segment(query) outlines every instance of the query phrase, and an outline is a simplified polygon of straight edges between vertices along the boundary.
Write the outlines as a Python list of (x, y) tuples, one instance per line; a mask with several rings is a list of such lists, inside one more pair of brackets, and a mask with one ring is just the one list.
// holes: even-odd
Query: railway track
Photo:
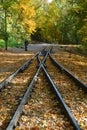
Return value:
[(17, 70), (17, 71), (12, 74), (2, 82), (0, 84), (0, 90), (1, 88), (0, 97), (0, 123), (1, 123), (0, 125), (0, 129), (6, 129), (7, 126), (14, 113), (17, 108), (17, 107), (21, 100), (28, 86), (28, 85), (33, 77), (37, 69), (38, 62), (37, 59), (37, 54), (34, 56), (26, 62), (18, 69)]
[(62, 129), (73, 130), (73, 127), (70, 122), (66, 116), (61, 110), (61, 106), (55, 95), (54, 91), (51, 90), (51, 86), (43, 70), (41, 69), (34, 86), (32, 94), (27, 104), (25, 104), (23, 108), (22, 113), (19, 119), (18, 124), (15, 129), (16, 130), (17, 128), (20, 129), (31, 129), (44, 130), (48, 129), (57, 130), (61, 128)]
[(14, 72), (4, 80), (0, 83), (0, 92), (10, 81), (11, 80), (19, 73), (26, 69), (27, 67), (27, 65), (28, 67), (30, 63), (31, 63), (35, 56), (37, 56), (38, 53), (30, 59), (21, 66)]
[[(0, 117), (1, 117), (0, 122), (0, 130), (14, 130), (12, 129), (19, 130), (27, 130), (25, 129), (34, 130), (40, 130), (38, 129), (45, 130), (56, 130), (61, 129), (61, 130), (65, 129), (70, 130), (78, 130), (83, 129), (83, 127), (80, 122), (75, 115), (72, 108), (69, 104), (70, 103), (72, 107), (71, 101), (73, 100), (67, 98), (67, 100), (66, 101), (65, 97), (69, 97), (68, 92), (66, 95), (67, 90), (64, 92), (58, 88), (58, 84), (57, 84), (55, 79), (62, 81), (60, 77), (60, 80), (59, 78), (61, 74), (61, 71), (53, 65), (52, 61), (49, 56), (51, 49), (43, 49), (42, 51), (37, 54), (27, 62), (25, 64), (19, 71), (20, 73), (16, 75), (13, 79), (8, 79), (1, 87), (1, 92), (0, 98), (1, 102), (4, 102), (1, 104)], [(81, 99), (82, 103), (86, 104), (87, 97), (85, 93), (84, 93), (82, 89), (78, 92), (77, 96), (78, 98), (79, 92), (84, 96), (81, 97), (84, 97), (84, 102)], [(57, 78), (57, 71), (60, 72), (60, 75), (58, 72), (58, 79)], [(67, 82), (69, 80), (71, 83), (70, 79), (67, 78)], [(71, 89), (68, 91), (71, 92)], [(80, 107), (80, 104), (77, 105)], [(51, 78), (50, 76), (52, 76), (52, 80)], [(76, 106), (74, 105), (74, 107), (78, 107)], [(77, 88), (75, 91), (78, 90)], [(84, 127), (86, 127), (85, 124)], [(56, 78), (55, 76), (56, 73)], [(3, 87), (6, 86), (5, 88)], [(81, 100), (80, 96), (79, 97)]]
[[(46, 68), (51, 77), (52, 77), (53, 81), (56, 85), (63, 98), (65, 102), (66, 103), (73, 114), (79, 125), (80, 125), (81, 129), (86, 130), (87, 128), (87, 86), (73, 75), (60, 64), (56, 61), (50, 56), (49, 56), (46, 61)], [(50, 63), (50, 67), (49, 65)]]
[(33, 56), (35, 55), (35, 53), (31, 53), (33, 52), (29, 53), (24, 52), (22, 53), (13, 53), (7, 52), (3, 53), (5, 52), (0, 52), (0, 82), (2, 82), (4, 80), (10, 75), (14, 72), (25, 62)]
[(53, 56), (55, 60), (59, 62), (66, 68), (71, 72), (77, 77), (81, 80), (86, 84), (87, 84), (87, 57), (85, 56), (83, 56), (75, 54), (71, 54), (68, 52), (60, 50), (59, 52), (52, 55), (52, 58)]

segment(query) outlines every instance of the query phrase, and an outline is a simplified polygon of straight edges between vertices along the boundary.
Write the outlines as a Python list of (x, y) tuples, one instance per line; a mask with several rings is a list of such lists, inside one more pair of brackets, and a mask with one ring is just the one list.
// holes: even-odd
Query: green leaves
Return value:
[(11, 4), (12, 5), (14, 0), (8, 0), (1, 3), (1, 4), (4, 10), (5, 9), (6, 11), (10, 6), (11, 8)]
[(87, 39), (86, 41), (87, 33), (87, 9), (86, 4), (87, 6), (87, 0), (81, 0), (83, 1), (77, 0), (72, 0), (74, 1), (67, 0), (69, 1), (61, 0), (53, 0), (51, 1), (53, 2), (49, 3), (45, 0), (22, 0), (2, 0), (0, 4), (0, 37), (3, 37), (3, 33), (9, 33), (9, 36), (15, 37), (17, 39), (15, 40), (22, 39), (30, 39), (30, 38), (32, 34), (33, 39), (47, 42), (62, 43), (67, 43), (80, 44), (82, 43), (86, 45), (87, 47)]

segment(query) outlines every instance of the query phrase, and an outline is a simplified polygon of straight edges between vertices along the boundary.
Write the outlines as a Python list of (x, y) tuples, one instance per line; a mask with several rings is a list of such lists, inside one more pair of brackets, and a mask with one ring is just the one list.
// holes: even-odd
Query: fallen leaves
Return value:
[(34, 87), (31, 98), (29, 99), (28, 104), (25, 105), (23, 109), (22, 114), (18, 122), (19, 126), (16, 127), (19, 127), (21, 130), (21, 126), (23, 125), (28, 127), (29, 129), (30, 130), (56, 130), (60, 129), (64, 130), (68, 128), (69, 126), (69, 130), (73, 130), (73, 128), (70, 124), (70, 123), (65, 116), (65, 115), (62, 114), (61, 110), (60, 105), (55, 95), (51, 89), (51, 87), (44, 74), (43, 71), (41, 71), (37, 79), (36, 84), (34, 84)]
[(35, 54), (33, 54), (29, 55), (31, 54), (26, 54), (26, 55), (23, 53), (13, 53), (6, 51), (8, 52), (0, 52), (0, 82), (4, 80), (5, 78), (11, 74), (16, 71), (17, 67), (18, 68), (25, 62), (30, 58), (33, 57), (31, 56)]
[[(50, 59), (48, 58), (46, 62), (46, 67), (48, 72), (51, 76), (52, 77), (54, 82), (58, 88), (58, 89), (60, 92), (63, 98), (70, 109), (78, 122), (83, 130), (84, 127), (84, 130), (86, 130), (86, 126), (87, 126), (85, 123), (85, 120), (83, 119), (87, 118), (87, 94), (85, 93), (84, 92), (79, 86), (80, 85), (75, 84), (75, 82), (68, 76), (64, 73), (63, 72), (61, 73), (59, 69), (58, 71), (58, 68), (52, 65)], [(55, 75), (56, 72), (56, 77)], [(49, 65), (50, 63), (50, 67)], [(83, 114), (84, 113), (86, 114)]]
[[(49, 94), (51, 94), (49, 90), (45, 89), (44, 89), (46, 84), (47, 89), (49, 86), (47, 82), (46, 81), (44, 86), (43, 81), (45, 80), (41, 80), (44, 78), (38, 77), (37, 82), (38, 83), (39, 81), (40, 85), (36, 84), (37, 92), (34, 92), (35, 95), (33, 96), (29, 103), (25, 105), (23, 111), (25, 115), (22, 115), (22, 117), (20, 120), (20, 126), (21, 128), (18, 127), (14, 130), (21, 130), (21, 129), (25, 130), (29, 130), (30, 127), (31, 129), (32, 130), (40, 130), (38, 129), (45, 130), (43, 129), (50, 130), (58, 130), (62, 126), (61, 130), (62, 129), (67, 129), (68, 130), (69, 123), (67, 120), (65, 121), (62, 119), (66, 118), (62, 115), (61, 117), (61, 111), (62, 110), (58, 109), (58, 105), (59, 105), (57, 101), (54, 102), (54, 96), (52, 95)], [(63, 96), (64, 97), (67, 104), (70, 108), (72, 112), (75, 116), (81, 126), (82, 129), (86, 130), (87, 128), (87, 96), (85, 96), (82, 90), (79, 90), (78, 94), (76, 91), (78, 90), (70, 79), (67, 80), (65, 74), (63, 78), (61, 75), (57, 74), (55, 78), (54, 76), (57, 71), (57, 70), (53, 69), (55, 68), (51, 68), (51, 74), (54, 80), (56, 85), (58, 85)], [(31, 73), (26, 71), (26, 73), (20, 78), (19, 76), (13, 80), (13, 88), (12, 86), (8, 86), (3, 92), (0, 96), (0, 106), (2, 106), (0, 109), (0, 127), (3, 126), (3, 121), (9, 122), (9, 118), (10, 120), (12, 116), (7, 114), (12, 113), (12, 111), (16, 110), (18, 104), (25, 91), (24, 86), (26, 86), (26, 82), (28, 81), (28, 77), (29, 77), (29, 80), (33, 75), (33, 71), (35, 70), (35, 66), (34, 65)], [(67, 61), (61, 54), (60, 57), (56, 57), (70, 69), (77, 74), (79, 78), (80, 76), (82, 79), (84, 74), (80, 71), (83, 69), (84, 66), (84, 73), (86, 73), (84, 65), (85, 66), (87, 66), (87, 63), (85, 59), (81, 57), (76, 57), (73, 54)], [(5, 74), (6, 76), (11, 73), (8, 72), (5, 72), (0, 75), (1, 81), (3, 78)], [(4, 61), (2, 66), (10, 65), (10, 62), (7, 61), (8, 65)], [(21, 60), (23, 63), (23, 58), (25, 57), (22, 57), (19, 65), (19, 62), (16, 67), (17, 67), (21, 64)], [(13, 56), (12, 58), (8, 56), (4, 58), (10, 58), (15, 62), (14, 58)], [(44, 77), (44, 75), (45, 74), (41, 73), (42, 77)], [(70, 130), (74, 129), (71, 126)], [(27, 124), (29, 126), (23, 125), (27, 123)], [(50, 63), (49, 62), (50, 68), (51, 66), (52, 67)], [(14, 107), (12, 107), (14, 103), (15, 103)], [(20, 76), (22, 76), (23, 72), (22, 75), (20, 72)], [(18, 60), (18, 55), (17, 57), (14, 57), (17, 58)], [(63, 57), (63, 60), (60, 58)], [(38, 99), (35, 97), (39, 97)], [(79, 58), (80, 58), (82, 59), (79, 60)], [(12, 68), (16, 69), (15, 67)], [(49, 95), (48, 97), (45, 96)], [(51, 98), (51, 100), (50, 101), (50, 96)], [(52, 99), (53, 101), (51, 104)], [(4, 53), (3, 56), (5, 56)], [(28, 117), (26, 116), (27, 114), (28, 116)], [(0, 57), (3, 58), (5, 57)], [(31, 70), (32, 66), (30, 69)], [(74, 91), (73, 93), (71, 92)], [(3, 103), (3, 107), (2, 105)]]
[(52, 55), (55, 59), (63, 65), (68, 69), (77, 77), (82, 80), (86, 85), (87, 83), (87, 56), (76, 55), (76, 54), (71, 53), (71, 57), (69, 57), (70, 53), (69, 52), (61, 51), (62, 52), (58, 51), (58, 53)]
[(0, 112), (5, 112), (6, 111), (6, 107), (2, 106), (0, 110)]
[[(12, 80), (11, 81), (6, 88), (3, 89), (0, 93), (0, 106), (2, 106), (2, 108), (0, 108), (0, 124), (1, 124), (0, 128), (2, 128), (1, 130), (7, 129), (6, 128), (14, 113), (17, 108), (17, 107), (21, 100), (28, 86), (28, 84), (31, 80), (33, 75), (34, 75), (36, 70), (35, 68), (37, 67), (37, 59), (35, 58), (31, 65), (23, 72), (25, 73), (20, 73)], [(35, 62), (36, 64), (34, 64)]]

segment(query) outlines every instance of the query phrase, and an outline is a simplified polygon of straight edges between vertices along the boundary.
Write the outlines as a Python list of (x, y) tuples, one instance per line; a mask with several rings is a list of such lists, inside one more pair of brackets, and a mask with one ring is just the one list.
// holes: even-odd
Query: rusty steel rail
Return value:
[(13, 79), (17, 74), (25, 69), (31, 62), (34, 58), (34, 56), (26, 62), (14, 72), (8, 77), (0, 83), (0, 90), (1, 90), (7, 85), (9, 81)]
[(21, 114), (23, 107), (27, 102), (31, 94), (33, 87), (34, 82), (35, 84), (35, 80), (36, 80), (38, 75), (41, 68), (41, 66), (40, 66), (37, 71), (32, 80), (29, 86), (28, 87), (28, 88), (23, 98), (22, 99), (22, 100), (15, 113), (7, 128), (5, 129), (8, 130), (13, 130), (13, 129), (16, 125), (19, 118)]
[[(74, 127), (75, 129), (76, 130), (81, 130), (77, 122), (73, 116), (71, 112), (66, 104), (63, 99), (57, 88), (53, 82), (51, 78), (46, 70), (44, 66), (44, 62), (45, 62), (47, 57), (50, 53), (50, 51), (47, 51), (46, 55), (45, 55), (43, 60), (40, 62), (39, 67), (37, 70), (37, 71), (32, 80), (29, 86), (28, 87), (28, 88), (25, 94), (20, 103), (20, 104), (17, 109), (10, 122), (7, 128), (5, 129), (8, 130), (13, 130), (13, 127), (14, 129), (22, 112), (23, 107), (27, 102), (31, 94), (32, 90), (34, 86), (33, 86), (36, 80), (41, 68), (42, 68), (45, 73), (45, 74), (49, 81), (52, 87), (52, 88), (57, 96), (58, 99), (61, 103), (65, 111), (65, 112), (70, 120), (70, 121)], [(39, 58), (39, 62), (40, 60), (40, 56), (38, 53), (37, 58)]]
[(42, 63), (43, 72), (44, 70), (45, 74), (49, 81), (54, 91), (55, 92), (58, 99), (62, 105), (62, 106), (65, 111), (67, 115), (70, 120), (70, 121), (75, 129), (76, 130), (81, 130), (80, 127), (75, 119), (72, 114), (70, 110), (64, 101), (59, 91), (58, 90), (58, 89), (52, 80), (48, 73)]
[[(7, 128), (5, 129), (8, 130), (13, 130), (13, 127), (14, 129), (20, 116), (24, 105), (26, 104), (31, 94), (33, 88), (33, 84), (34, 84), (36, 80), (40, 70), (42, 66), (42, 64), (40, 64), (39, 68), (38, 68), (36, 73), (33, 78), (29, 86), (28, 87), (28, 88), (25, 94), (20, 103), (20, 104), (17, 109), (14, 115), (13, 116), (13, 117), (10, 122)], [(47, 54), (45, 56), (43, 60), (44, 63), (45, 60), (44, 59), (46, 59), (46, 58), (49, 53), (47, 51)], [(38, 56), (38, 55), (37, 54), (37, 56)]]
[[(49, 51), (45, 50), (48, 48), (44, 48), (41, 53), (40, 52), (37, 56), (37, 58), (39, 62), (39, 67), (41, 63), (42, 64), (45, 66), (45, 62), (47, 57), (52, 51), (53, 48), (51, 48), (53, 47), (49, 48)], [(42, 55), (45, 56), (42, 62), (40, 59), (41, 54)]]
[(51, 48), (51, 50), (47, 52), (47, 56), (44, 57), (47, 57), (45, 58), (44, 59), (41, 63), (40, 56), (41, 55), (38, 55), (38, 59), (40, 63), (40, 64), (42, 67), (43, 71), (44, 71), (46, 76), (51, 84), (52, 88), (53, 88), (55, 93), (56, 93), (58, 99), (62, 105), (62, 106), (64, 109), (67, 115), (70, 120), (70, 121), (75, 129), (76, 130), (81, 130), (80, 127), (75, 119), (72, 114), (72, 113), (64, 101), (61, 95), (56, 86), (53, 82), (51, 78), (45, 68), (45, 65), (43, 64), (46, 60), (46, 59), (49, 54), (50, 56), (50, 52), (53, 50)]
[(28, 66), (29, 65), (30, 65), (32, 61), (40, 52), (37, 52), (36, 54), (27, 61), (14, 72), (4, 80), (1, 82), (0, 83), (0, 92), (9, 82), (10, 81), (19, 73), (25, 70)]
[(80, 87), (86, 92), (87, 92), (87, 85), (85, 84), (80, 80), (76, 77), (68, 70), (62, 65), (54, 59), (53, 59), (51, 55), (49, 55), (52, 62), (62, 71), (63, 71), (69, 76), (78, 84), (79, 84)]

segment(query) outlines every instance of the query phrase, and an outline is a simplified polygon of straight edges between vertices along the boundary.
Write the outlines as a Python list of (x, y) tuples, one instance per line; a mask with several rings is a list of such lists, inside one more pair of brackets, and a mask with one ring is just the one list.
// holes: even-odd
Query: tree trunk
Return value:
[(8, 39), (7, 26), (7, 10), (5, 8), (5, 50), (7, 50), (8, 44)]

